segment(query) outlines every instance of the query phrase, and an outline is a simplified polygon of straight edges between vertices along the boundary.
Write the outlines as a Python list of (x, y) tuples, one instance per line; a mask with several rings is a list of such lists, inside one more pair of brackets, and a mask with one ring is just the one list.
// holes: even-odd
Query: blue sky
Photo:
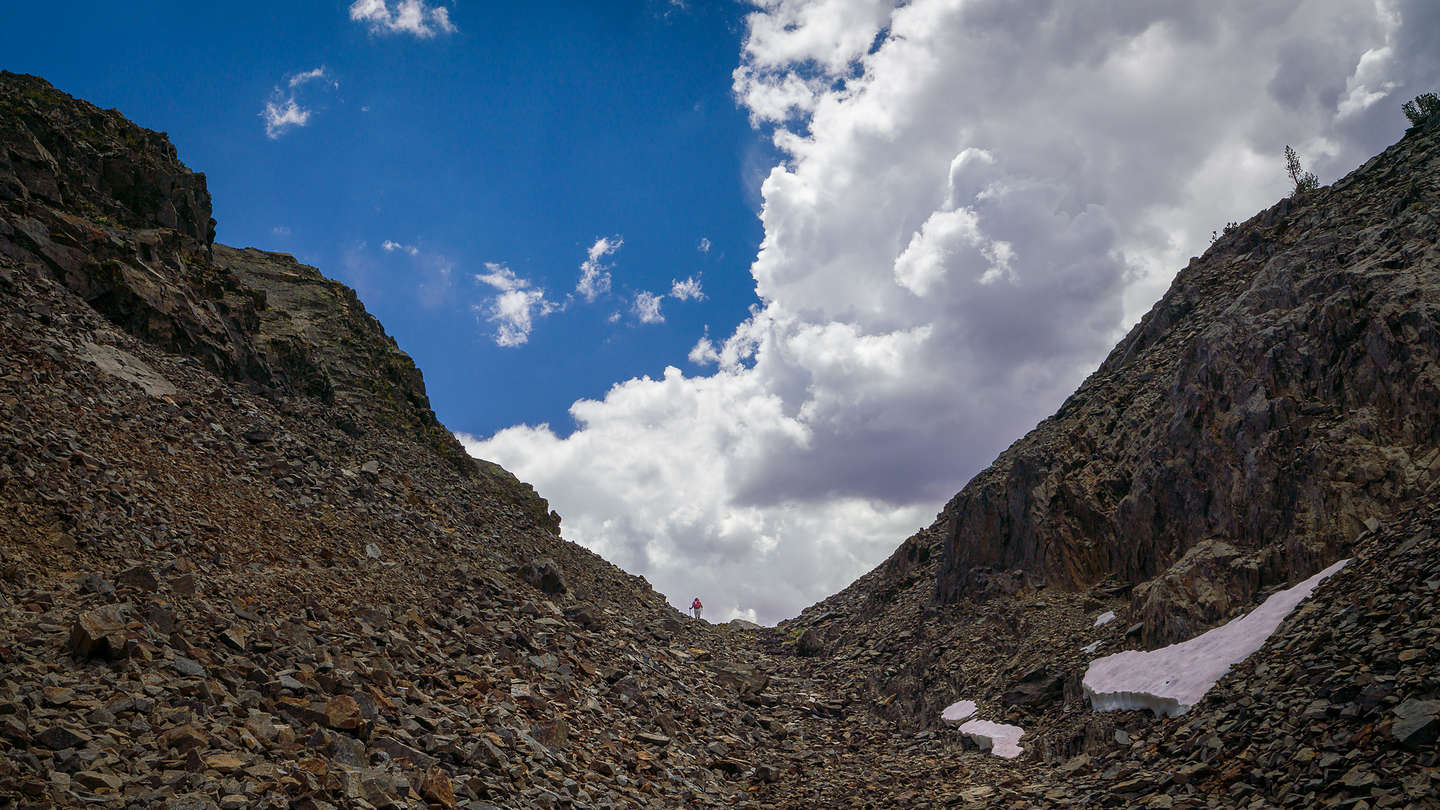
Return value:
[(1401, 137), (1403, 101), (1440, 87), (1440, 5), (1432, 0), (1108, 0), (1092, 3), (967, 0), (791, 0), (495, 4), (468, 0), (333, 0), (309, 4), (12, 4), (0, 33), (0, 67), (41, 74), (62, 89), (169, 133), (188, 165), (209, 175), (221, 242), (289, 252), (351, 286), (423, 369), (437, 413), (475, 455), (497, 461), (537, 486), (564, 518), (564, 534), (652, 583), (679, 608), (701, 595), (709, 617), (777, 621), (838, 590), (883, 559), (1006, 446), (1052, 412), (1226, 222), (1241, 222), (1289, 193), (1282, 151), (1289, 144), (1326, 184)]
[[(6, 69), (41, 75), (63, 90), (169, 134), (187, 165), (207, 174), (221, 243), (288, 252), (358, 289), (367, 307), (422, 367), (436, 412), (454, 430), (483, 435), (518, 422), (546, 422), (569, 431), (568, 406), (579, 397), (600, 397), (614, 380), (661, 373), (666, 363), (680, 362), (707, 327), (727, 335), (756, 300), (747, 267), (759, 244), (758, 182), (769, 147), (735, 103), (730, 78), (740, 44), (743, 8), (726, 2), (675, 6), (665, 0), (596, 3), (444, 4), (453, 32), (429, 24), (432, 36), (374, 30), (337, 3), (246, 3), (243, 15), (227, 4), (170, 3), (26, 5), (11, 9), (0, 43)], [(617, 236), (624, 244), (604, 259), (612, 279), (610, 294), (534, 319), (526, 345), (498, 347), (483, 308), (497, 290), (472, 278), (501, 263), (559, 305), (573, 291), (589, 248), (600, 238)], [(688, 277), (698, 281), (704, 299), (662, 299), (659, 323), (640, 323), (632, 309), (638, 292), (663, 294)], [(281, 103), (293, 96), (309, 120), (268, 137), (260, 113), (278, 90)], [(291, 78), (321, 68), (324, 75), (289, 86)]]

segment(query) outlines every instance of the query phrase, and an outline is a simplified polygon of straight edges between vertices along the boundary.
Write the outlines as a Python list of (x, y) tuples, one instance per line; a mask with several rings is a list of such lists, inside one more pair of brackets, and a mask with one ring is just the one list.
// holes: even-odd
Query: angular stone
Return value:
[(41, 732), (35, 739), (44, 747), (54, 750), (60, 750), (79, 747), (87, 742), (89, 738), (64, 727), (54, 726)]
[(566, 593), (568, 589), (563, 573), (553, 560), (546, 558), (538, 558), (522, 566), (520, 573), (522, 579), (545, 593), (554, 595)]
[(146, 592), (152, 592), (159, 589), (159, 580), (150, 568), (143, 566), (135, 566), (124, 571), (117, 576), (117, 582), (120, 586), (134, 588)]
[(1391, 727), (1391, 733), (1402, 745), (1412, 749), (1420, 749), (1435, 742), (1440, 733), (1440, 700), (1424, 700), (1409, 698), (1393, 709), (1395, 717)]
[(347, 695), (342, 695), (331, 699), (327, 703), (324, 710), (327, 725), (332, 729), (353, 730), (359, 727), (363, 721), (360, 708), (355, 699)]
[(72, 626), (67, 646), (73, 654), (80, 658), (119, 659), (126, 656), (126, 622), (123, 605), (109, 605), (81, 613)]
[(184, 754), (209, 746), (209, 739), (193, 726), (183, 725), (169, 729), (161, 734), (158, 741), (162, 746), (180, 754)]
[(427, 770), (421, 779), (419, 787), (420, 795), (433, 804), (437, 804), (445, 810), (456, 810), (457, 805), (452, 783), (448, 775), (438, 767)]
[(189, 677), (207, 677), (208, 673), (206, 668), (198, 662), (188, 658), (177, 656), (172, 663), (173, 669), (182, 675)]

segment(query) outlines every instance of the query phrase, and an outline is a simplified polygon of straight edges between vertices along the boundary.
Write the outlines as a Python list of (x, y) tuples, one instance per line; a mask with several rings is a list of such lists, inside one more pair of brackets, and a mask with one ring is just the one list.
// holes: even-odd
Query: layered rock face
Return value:
[[(1440, 263), (1435, 214), (1440, 193), (1440, 150), (1433, 121), (1332, 186), (1279, 203), (1229, 232), (1177, 276), (1171, 288), (1059, 411), (1011, 447), (946, 505), (931, 533), (939, 539), (934, 593), (942, 603), (954, 602), (1019, 569), (1027, 583), (1082, 588), (1109, 576), (1134, 584), (1157, 577), (1199, 543), (1224, 544), (1250, 557), (1251, 574), (1233, 579), (1242, 599), (1262, 586), (1303, 578), (1337, 558), (1372, 523), (1413, 501), (1440, 475)], [(1147, 624), (1146, 643), (1171, 642), (1196, 629), (1193, 622)]]
[(275, 399), (300, 397), (321, 410), (326, 421), (353, 437), (371, 429), (420, 436), (446, 463), (466, 476), (481, 474), (558, 527), (544, 500), (494, 465), (477, 465), (433, 415), (420, 371), (366, 311), (352, 290), (283, 254), (215, 245), (210, 196), (203, 176), (184, 167), (165, 135), (138, 127), (120, 115), (69, 97), (35, 77), (4, 73), (0, 75), (0, 213), (0, 254), (22, 263), (34, 263), (125, 332), (160, 348), (196, 359), (210, 371)]
[[(974, 793), (990, 806), (1318, 806), (1326, 803), (1432, 807), (1439, 777), (1435, 747), (1414, 744), (1440, 726), (1434, 703), (1440, 662), (1428, 640), (1440, 633), (1435, 492), (1440, 489), (1440, 363), (1440, 121), (1432, 120), (1331, 187), (1282, 202), (1228, 232), (1177, 276), (1172, 288), (1058, 412), (1006, 451), (957, 495), (930, 526), (909, 538), (879, 567), (780, 627), (792, 636), (818, 638), (822, 664), (898, 728), (944, 736), (939, 713), (957, 699), (1026, 729), (1027, 751), (1058, 766), (1033, 782)], [(1282, 625), (1275, 638), (1185, 717), (1161, 721), (1131, 713), (1095, 714), (1083, 698), (1080, 679), (1090, 661), (1107, 654), (1184, 640), (1251, 609), (1265, 597), (1346, 556), (1355, 560)]]

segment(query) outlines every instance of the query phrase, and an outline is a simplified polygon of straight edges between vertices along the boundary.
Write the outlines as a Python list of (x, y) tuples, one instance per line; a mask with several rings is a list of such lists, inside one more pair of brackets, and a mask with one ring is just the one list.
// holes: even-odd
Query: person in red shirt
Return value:
[(699, 598), (697, 597), (692, 601), (691, 608), (693, 617), (697, 619), (701, 618), (703, 606)]

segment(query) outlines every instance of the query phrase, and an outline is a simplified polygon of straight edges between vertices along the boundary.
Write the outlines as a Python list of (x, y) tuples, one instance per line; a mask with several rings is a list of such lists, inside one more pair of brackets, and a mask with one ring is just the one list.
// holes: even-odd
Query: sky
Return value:
[(701, 596), (709, 618), (776, 622), (833, 593), (880, 562), (1006, 446), (1052, 412), (1226, 222), (1243, 221), (1289, 192), (1282, 151), (1289, 144), (1326, 184), (1400, 137), (1403, 101), (1440, 86), (1440, 5), (1428, 0), (1163, 1), (813, 0), (482, 3), (471, 0), (335, 0), (301, 4), (66, 3), (12, 7), (0, 35), (0, 68), (42, 75), (61, 89), (170, 135), (185, 163), (208, 176), (221, 243), (288, 252), (350, 286), (423, 370), (435, 411), (475, 455), (499, 462), (536, 487), (562, 515), (564, 535), (649, 581), (679, 608)]

